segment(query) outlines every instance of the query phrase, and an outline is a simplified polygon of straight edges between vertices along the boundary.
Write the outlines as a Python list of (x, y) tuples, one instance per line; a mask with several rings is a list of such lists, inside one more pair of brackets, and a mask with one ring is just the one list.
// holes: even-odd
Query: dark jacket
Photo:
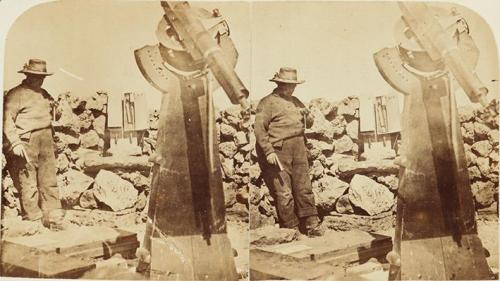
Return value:
[[(291, 137), (304, 135), (305, 127), (312, 127), (313, 119), (311, 115), (303, 116), (299, 111), (306, 106), (297, 98), (293, 96), (281, 96), (275, 88), (275, 91), (262, 99), (258, 104), (257, 109), (255, 123), (255, 132), (257, 143), (266, 155), (274, 152), (273, 146), (280, 146), (283, 140)], [(304, 117), (306, 122), (304, 125)]]
[(46, 90), (42, 89), (37, 90), (32, 88), (23, 81), (21, 84), (8, 91), (4, 97), (3, 127), (4, 141), (4, 145), (8, 149), (21, 142), (21, 137), (26, 136), (29, 138), (29, 133), (35, 130), (50, 127), (52, 120), (52, 107), (54, 99), (50, 96)]

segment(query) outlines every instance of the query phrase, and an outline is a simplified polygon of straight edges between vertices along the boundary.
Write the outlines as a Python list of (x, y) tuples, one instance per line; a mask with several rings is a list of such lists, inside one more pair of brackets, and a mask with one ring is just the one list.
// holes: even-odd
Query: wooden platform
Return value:
[(2, 276), (23, 277), (68, 278), (77, 278), (87, 271), (96, 267), (96, 261), (106, 259), (116, 254), (120, 254), (124, 257), (132, 258), (139, 245), (136, 233), (105, 227), (80, 227), (64, 231), (47, 233), (26, 237), (7, 238), (1, 242), (0, 272)]
[(62, 254), (66, 256), (75, 256), (87, 258), (108, 258), (118, 253), (125, 257), (135, 254), (135, 251), (139, 245), (137, 238), (137, 234), (123, 230), (107, 227), (79, 227), (64, 231), (56, 232), (50, 232), (33, 236), (23, 237), (7, 238), (3, 241), (32, 248), (44, 253), (52, 253)]
[(289, 243), (264, 247), (256, 248), (250, 250), (250, 272), (252, 280), (279, 279), (289, 279), (312, 280), (321, 279), (326, 277), (343, 273), (343, 266), (355, 263), (360, 264), (365, 262), (372, 258), (382, 259), (392, 248), (392, 241), (391, 237), (379, 234), (356, 231), (348, 231), (346, 232), (328, 232), (324, 237), (309, 238)]

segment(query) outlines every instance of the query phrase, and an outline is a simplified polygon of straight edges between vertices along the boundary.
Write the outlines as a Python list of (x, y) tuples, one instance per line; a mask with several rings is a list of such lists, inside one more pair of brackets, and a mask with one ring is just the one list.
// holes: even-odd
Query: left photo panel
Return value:
[(3, 55), (2, 153), (0, 277), (128, 280), (246, 280), (248, 276), (248, 245), (250, 161), (255, 143), (250, 102), (251, 56), (251, 3), (239, 2), (103, 1), (55, 1), (33, 6), (18, 17), (8, 31)]

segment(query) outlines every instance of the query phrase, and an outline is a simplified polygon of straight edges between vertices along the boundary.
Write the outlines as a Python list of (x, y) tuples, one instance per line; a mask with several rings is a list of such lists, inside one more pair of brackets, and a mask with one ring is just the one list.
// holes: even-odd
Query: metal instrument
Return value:
[(154, 163), (152, 185), (148, 213), (148, 220), (144, 245), (151, 255), (150, 275), (153, 279), (173, 278), (179, 280), (238, 280), (233, 258), (233, 253), (226, 232), (224, 196), (215, 127), (215, 116), (213, 104), (213, 91), (218, 87), (222, 87), (232, 103), (242, 105), (242, 111), (249, 110), (248, 91), (234, 71), (238, 53), (231, 39), (228, 25), (217, 9), (211, 13), (203, 9), (190, 6), (187, 2), (177, 2), (161, 1), (164, 15), (155, 31), (160, 44), (153, 46), (146, 46), (135, 51), (135, 57), (142, 74), (152, 85), (163, 93), (159, 124), (156, 154), (151, 158)]
[(382, 49), (374, 55), (375, 62), (380, 73), (389, 84), (404, 95), (405, 100), (402, 121), (400, 184), (398, 191), (396, 225), (393, 250), (387, 256), (390, 266), (389, 280), (437, 280), (464, 279), (469, 280), (488, 279), (490, 274), (483, 247), (477, 235), (473, 202), (456, 104), (450, 81), (454, 76), (472, 102), (485, 103), (487, 90), (473, 72), (479, 53), (470, 35), (466, 20), (456, 12), (430, 8), (423, 2), (400, 2), (399, 6), (403, 16), (396, 33), (401, 39), (401, 44), (396, 47)]

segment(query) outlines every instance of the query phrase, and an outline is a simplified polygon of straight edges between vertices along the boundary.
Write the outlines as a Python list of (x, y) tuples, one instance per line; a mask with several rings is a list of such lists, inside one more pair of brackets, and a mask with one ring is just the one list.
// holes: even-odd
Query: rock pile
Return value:
[(476, 110), (470, 107), (465, 107), (459, 108), (462, 135), (464, 141), (464, 145), (472, 191), (474, 196), (477, 208), (489, 207), (493, 202), (498, 201), (498, 178), (499, 172), (498, 168), (499, 156), (499, 137), (498, 114), (500, 105), (497, 100), (492, 100), (488, 107)]
[[(329, 228), (341, 230), (356, 228), (367, 230), (383, 229), (392, 226), (395, 206), (395, 193), (398, 187), (398, 167), (392, 159), (383, 159), (359, 161), (358, 143), (359, 139), (359, 100), (355, 97), (348, 97), (337, 102), (331, 102), (324, 99), (314, 99), (307, 105), (315, 118), (312, 127), (306, 130), (307, 146), (309, 150), (310, 176), (318, 210)], [(142, 158), (126, 159), (129, 163), (125, 166), (119, 158), (100, 163), (91, 160), (98, 155), (104, 144), (104, 132), (106, 116), (106, 93), (98, 93), (82, 100), (68, 92), (59, 96), (56, 112), (55, 148), (57, 159), (57, 170), (62, 202), (66, 208), (102, 209), (116, 211), (135, 209), (138, 213), (145, 210), (149, 194), (150, 176), (147, 161)], [(277, 223), (277, 216), (274, 199), (264, 181), (257, 160), (253, 127), (256, 105), (254, 101), (250, 116), (243, 116), (238, 106), (217, 112), (216, 123), (217, 137), (219, 141), (219, 155), (222, 171), (226, 210), (229, 218), (247, 221), (250, 217), (251, 229)], [(498, 196), (498, 165), (499, 151), (498, 120), (494, 113), (498, 111), (498, 102), (493, 100), (488, 108), (479, 110), (465, 107), (459, 109), (461, 126), (471, 185), (477, 209), (490, 206)], [(2, 186), (2, 206), (3, 216), (16, 216), (20, 213), (19, 194), (4, 171)], [(150, 127), (144, 139), (143, 155), (151, 154), (155, 150), (159, 113), (155, 111), (150, 114)], [(6, 159), (2, 158), (2, 169)]]
[(216, 117), (216, 131), (219, 144), (219, 157), (221, 165), (225, 198), (225, 204), (229, 217), (240, 219), (238, 220), (248, 221), (248, 207), (249, 189), (251, 184), (250, 180), (251, 169), (250, 160), (254, 151), (255, 143), (255, 137), (253, 133), (253, 119), (243, 116), (239, 107), (231, 107), (219, 112)]

